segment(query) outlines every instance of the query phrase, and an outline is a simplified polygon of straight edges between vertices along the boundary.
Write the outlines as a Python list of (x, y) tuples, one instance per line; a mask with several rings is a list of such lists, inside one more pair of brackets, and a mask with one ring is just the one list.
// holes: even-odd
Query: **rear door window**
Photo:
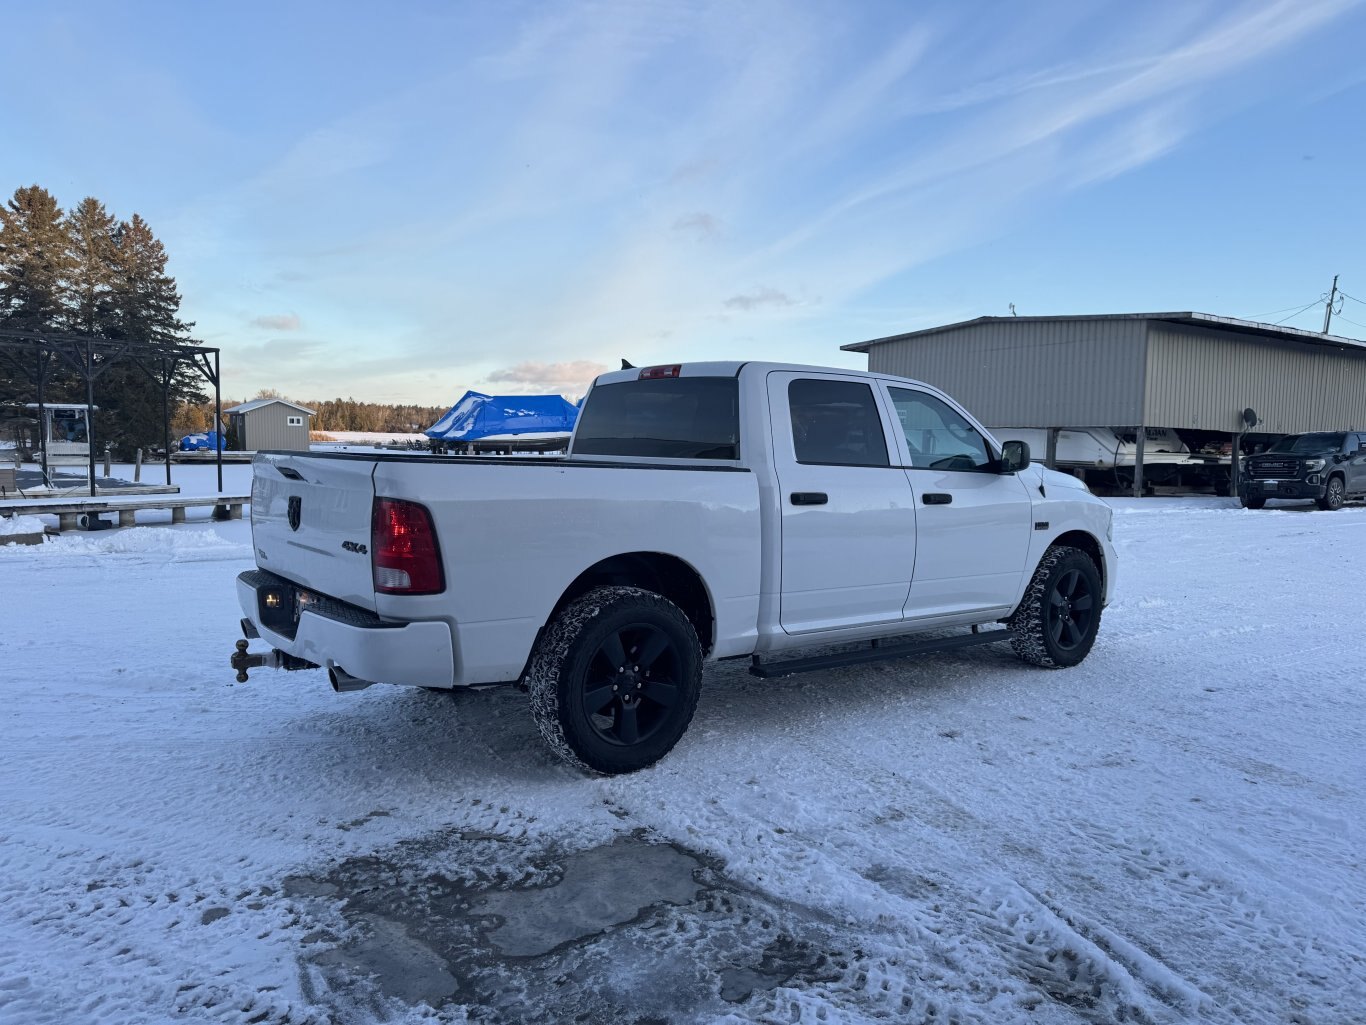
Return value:
[(889, 466), (885, 434), (874, 394), (869, 385), (859, 382), (812, 379), (797, 379), (790, 382), (788, 396), (795, 455), (798, 463), (869, 466)]
[(594, 387), (579, 418), (572, 445), (575, 454), (637, 457), (736, 460), (740, 458), (738, 399), (738, 380), (733, 377), (683, 377), (621, 382)]

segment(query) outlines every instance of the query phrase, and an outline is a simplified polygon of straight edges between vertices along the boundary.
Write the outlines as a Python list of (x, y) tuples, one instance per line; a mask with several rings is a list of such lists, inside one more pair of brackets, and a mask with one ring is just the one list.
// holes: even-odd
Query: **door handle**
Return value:
[(823, 505), (828, 503), (828, 495), (823, 492), (794, 492), (789, 496), (793, 505), (806, 506)]
[(922, 503), (928, 505), (946, 505), (952, 503), (952, 495), (944, 493), (924, 493), (922, 496)]

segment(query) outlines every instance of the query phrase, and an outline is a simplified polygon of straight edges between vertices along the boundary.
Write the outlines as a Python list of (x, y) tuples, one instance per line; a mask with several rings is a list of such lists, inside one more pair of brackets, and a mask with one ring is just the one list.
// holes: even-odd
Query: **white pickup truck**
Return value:
[[(1116, 575), (1111, 510), (1075, 479), (1030, 463), (1027, 444), (999, 444), (948, 396), (924, 384), (884, 375), (758, 362), (710, 362), (624, 370), (599, 376), (587, 396), (566, 457), (557, 460), (263, 451), (255, 458), (251, 513), (257, 568), (237, 578), (244, 634), (231, 661), (241, 681), (251, 667), (326, 668), (335, 690), (356, 690), (378, 681), (443, 689), (519, 681), (528, 691), (534, 720), (555, 750), (574, 764), (603, 773), (631, 772), (657, 761), (677, 743), (694, 715), (704, 660), (750, 658), (762, 677), (1004, 639), (1027, 661), (1050, 668), (1076, 665), (1090, 652)], [(833, 645), (844, 650), (801, 657), (794, 651)], [(250, 654), (248, 641), (260, 638), (271, 650)]]

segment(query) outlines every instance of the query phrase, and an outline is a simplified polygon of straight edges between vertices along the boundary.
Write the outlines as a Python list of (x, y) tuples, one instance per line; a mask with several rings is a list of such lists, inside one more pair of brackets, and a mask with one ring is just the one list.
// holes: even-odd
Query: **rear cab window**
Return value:
[(574, 455), (717, 460), (732, 461), (740, 459), (739, 388), (737, 377), (704, 377), (700, 376), (634, 380), (595, 386), (585, 404), (574, 433), (573, 450)]

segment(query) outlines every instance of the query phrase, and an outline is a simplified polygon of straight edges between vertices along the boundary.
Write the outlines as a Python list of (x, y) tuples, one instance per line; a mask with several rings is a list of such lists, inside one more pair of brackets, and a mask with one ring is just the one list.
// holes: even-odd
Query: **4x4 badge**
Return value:
[(292, 531), (297, 531), (301, 523), (301, 498), (298, 496), (289, 496), (288, 501), (287, 516), (289, 525)]

